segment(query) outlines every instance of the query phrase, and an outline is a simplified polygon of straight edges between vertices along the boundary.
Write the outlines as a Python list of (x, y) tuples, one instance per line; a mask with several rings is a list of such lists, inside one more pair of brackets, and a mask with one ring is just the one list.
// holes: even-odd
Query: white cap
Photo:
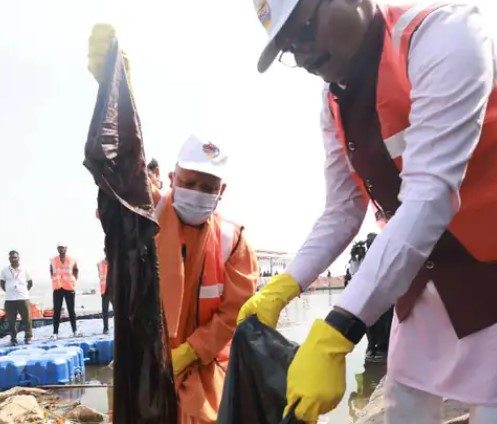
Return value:
[(179, 154), (177, 163), (180, 168), (196, 171), (215, 176), (222, 179), (224, 177), (225, 167), (227, 160), (227, 156), (222, 152), (218, 146), (207, 140), (203, 140), (192, 134), (183, 144)]
[(299, 2), (299, 0), (253, 0), (255, 9), (259, 20), (266, 30), (268, 35), (268, 42), (259, 59), (258, 66), (258, 71), (262, 73), (266, 71), (276, 58), (280, 50), (276, 45), (274, 41), (276, 36), (282, 28)]
[(67, 244), (61, 243), (63, 242), (58, 242), (57, 245), (57, 247), (67, 247)]

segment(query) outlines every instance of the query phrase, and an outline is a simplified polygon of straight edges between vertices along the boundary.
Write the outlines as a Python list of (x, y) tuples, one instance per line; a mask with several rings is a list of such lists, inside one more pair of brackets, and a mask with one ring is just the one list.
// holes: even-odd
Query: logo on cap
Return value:
[(207, 142), (209, 143), (203, 145), (202, 148), (203, 151), (206, 156), (210, 158), (216, 158), (219, 154), (220, 152), (218, 147), (212, 143), (211, 142)]
[(271, 10), (267, 0), (254, 0), (254, 4), (256, 8), (257, 14), (260, 21), (265, 28), (268, 29), (271, 23)]

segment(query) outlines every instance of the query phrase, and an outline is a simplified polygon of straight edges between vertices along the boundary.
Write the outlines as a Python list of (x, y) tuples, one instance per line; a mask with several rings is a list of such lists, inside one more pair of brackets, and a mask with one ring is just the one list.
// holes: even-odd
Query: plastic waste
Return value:
[(302, 423), (291, 413), (282, 420), (282, 416), (286, 403), (286, 381), (288, 368), (298, 348), (297, 344), (288, 340), (277, 331), (259, 322), (256, 316), (252, 316), (239, 325), (234, 334), (229, 362), (217, 424), (298, 424)]
[[(106, 292), (113, 300), (115, 335), (114, 355), (113, 422), (121, 424), (177, 424), (177, 403), (167, 325), (159, 297), (160, 288), (157, 251), (154, 238), (159, 230), (152, 195), (152, 187), (148, 181), (141, 125), (128, 74), (128, 60), (120, 48), (113, 29), (109, 24), (97, 24), (93, 30), (89, 45), (90, 70), (99, 82), (99, 89), (85, 147), (84, 165), (90, 172), (98, 187), (98, 216), (104, 232), (108, 271)], [(96, 349), (90, 358), (96, 362), (100, 360), (110, 362), (108, 351)], [(94, 67), (99, 63), (103, 65), (98, 70)]]

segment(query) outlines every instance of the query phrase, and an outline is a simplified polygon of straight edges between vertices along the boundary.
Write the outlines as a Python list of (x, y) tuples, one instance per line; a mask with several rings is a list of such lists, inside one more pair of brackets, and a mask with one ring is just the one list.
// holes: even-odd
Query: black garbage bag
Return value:
[(286, 403), (286, 381), (288, 368), (298, 348), (297, 344), (286, 339), (278, 331), (266, 326), (254, 316), (248, 319), (238, 326), (233, 338), (229, 363), (217, 423), (222, 424), (298, 424), (302, 421), (297, 421), (291, 412), (282, 422), (282, 416)]
[(154, 216), (154, 207), (147, 177), (143, 141), (140, 122), (124, 65), (124, 58), (115, 39), (106, 59), (105, 74), (100, 86), (85, 148), (85, 165), (92, 175), (98, 187), (98, 212), (104, 233), (109, 270), (107, 278), (107, 292), (113, 300), (115, 332), (114, 361), (113, 422), (120, 424), (177, 424), (177, 402), (171, 363), (171, 353), (165, 315), (160, 305), (158, 262), (154, 239), (159, 227)]

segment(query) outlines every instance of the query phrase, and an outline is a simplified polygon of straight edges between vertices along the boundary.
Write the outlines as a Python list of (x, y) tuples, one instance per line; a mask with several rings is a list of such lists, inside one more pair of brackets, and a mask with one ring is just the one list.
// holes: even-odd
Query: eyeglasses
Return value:
[(289, 68), (294, 68), (298, 66), (295, 57), (295, 53), (299, 53), (302, 49), (302, 46), (304, 46), (315, 41), (314, 26), (315, 21), (320, 8), (324, 0), (319, 0), (312, 13), (310, 18), (305, 22), (299, 30), (295, 41), (290, 43), (287, 47), (282, 50), (278, 57), (278, 61)]

